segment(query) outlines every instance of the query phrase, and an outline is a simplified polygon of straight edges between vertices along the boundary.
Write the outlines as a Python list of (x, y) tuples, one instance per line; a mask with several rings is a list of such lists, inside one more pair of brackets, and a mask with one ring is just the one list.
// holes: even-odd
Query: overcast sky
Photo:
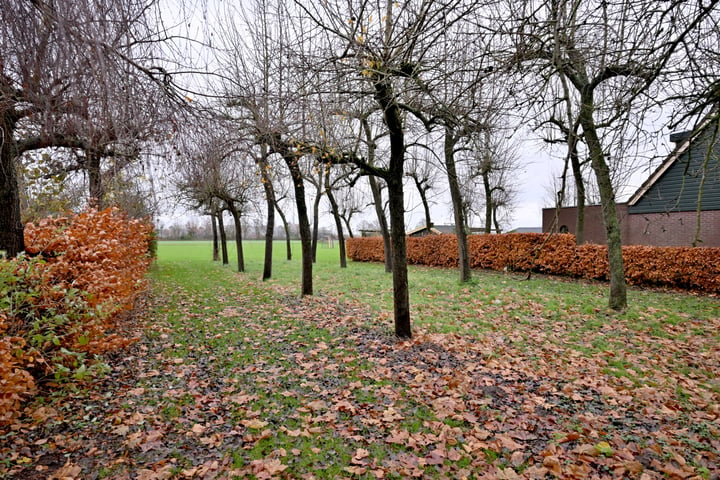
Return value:
[[(520, 158), (515, 178), (516, 193), (515, 204), (510, 221), (503, 226), (508, 230), (525, 227), (540, 227), (542, 223), (542, 208), (551, 206), (553, 178), (560, 175), (563, 165), (562, 152), (550, 153), (547, 148), (532, 132), (516, 133), (515, 140)], [(191, 20), (178, 24), (179, 28), (186, 34), (211, 40), (213, 36), (208, 25), (214, 24), (211, 20), (219, 5), (212, 1), (206, 1), (199, 4), (212, 8), (192, 9)], [(648, 161), (640, 162), (644, 166), (632, 178), (628, 185), (617, 192), (617, 202), (626, 201), (650, 174), (655, 165), (666, 155), (670, 148), (667, 132), (663, 136), (658, 147), (653, 147), (649, 156), (656, 156), (652, 164)], [(429, 193), (433, 195), (431, 211), (434, 224), (454, 224), (453, 213), (445, 180)], [(424, 223), (424, 213), (419, 196), (413, 184), (409, 181), (406, 185), (406, 225), (408, 230)], [(177, 17), (187, 17), (191, 13), (187, 10), (181, 11), (177, 9), (178, 4), (188, 7), (187, 3), (176, 0), (162, 0), (171, 23), (177, 22)], [(166, 206), (160, 219), (163, 224), (187, 220), (191, 215), (181, 209), (172, 212)], [(376, 223), (374, 209), (368, 208), (363, 216), (353, 217), (353, 228), (362, 222)], [(330, 227), (334, 226), (330, 213), (324, 213), (320, 225)], [(287, 203), (286, 212), (292, 218), (296, 217), (294, 204)], [(471, 227), (482, 227), (482, 220), (473, 217)], [(204, 69), (212, 70), (211, 62), (205, 58)], [(206, 57), (196, 51), (193, 56)], [(327, 212), (330, 208), (324, 205), (323, 212)], [(188, 5), (198, 7), (192, 2)]]

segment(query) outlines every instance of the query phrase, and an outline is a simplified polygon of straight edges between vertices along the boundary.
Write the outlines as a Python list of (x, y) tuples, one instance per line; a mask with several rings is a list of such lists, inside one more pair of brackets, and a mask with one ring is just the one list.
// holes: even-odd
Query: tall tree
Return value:
[[(147, 50), (159, 36), (150, 29), (148, 19), (154, 8), (153, 0), (133, 2), (99, 2), (91, 0), (72, 0), (61, 2), (3, 0), (0, 4), (0, 89), (3, 99), (0, 103), (0, 120), (4, 141), (0, 143), (0, 210), (7, 213), (0, 218), (0, 247), (13, 257), (24, 248), (16, 167), (18, 158), (26, 152), (49, 147), (63, 147), (95, 152), (122, 138), (127, 138), (131, 131), (113, 117), (118, 103), (111, 100), (136, 93), (127, 86), (150, 82), (155, 90), (154, 97), (160, 99), (171, 86), (166, 76), (153, 69), (156, 56), (146, 56)], [(92, 124), (97, 125), (110, 142), (94, 142)]]
[(486, 128), (492, 117), (498, 114), (505, 95), (491, 83), (495, 60), (489, 51), (490, 37), (487, 22), (479, 13), (488, 8), (495, 2), (484, 0), (482, 4), (483, 8), (473, 12), (464, 22), (448, 22), (441, 37), (436, 40), (433, 46), (435, 56), (422, 67), (428, 71), (423, 78), (420, 94), (409, 108), (415, 116), (421, 119), (428, 132), (439, 131), (438, 150), (442, 151), (441, 166), (447, 174), (448, 188), (452, 205), (458, 248), (460, 282), (471, 281), (470, 258), (467, 237), (468, 230), (466, 204), (461, 192), (459, 154), (468, 149), (468, 140)]
[[(401, 5), (391, 0), (380, 3), (364, 0), (346, 2), (332, 1), (308, 4), (296, 0), (296, 5), (315, 25), (315, 44), (322, 42), (320, 57), (330, 60), (314, 65), (321, 75), (331, 76), (330, 85), (339, 85), (342, 92), (353, 92), (348, 101), (351, 105), (353, 98), (372, 98), (380, 111), (388, 136), (390, 152), (387, 168), (379, 168), (357, 158), (356, 163), (361, 169), (384, 180), (388, 190), (392, 245), (395, 334), (405, 339), (412, 335), (409, 302), (405, 232), (404, 184), (407, 119), (403, 109), (423, 88), (424, 64), (440, 61), (434, 55), (442, 54), (432, 47), (445, 33), (448, 27), (462, 20), (476, 7), (476, 2), (458, 0), (445, 2), (431, 0), (405, 2)], [(318, 58), (318, 46), (311, 52), (304, 52), (303, 58), (310, 62)]]
[(658, 3), (650, 0), (585, 1), (577, 0), (553, 0), (546, 2), (526, 1), (506, 4), (505, 16), (515, 20), (511, 30), (515, 38), (515, 59), (527, 66), (534, 66), (540, 78), (547, 79), (549, 74), (558, 81), (567, 83), (599, 190), (608, 248), (610, 271), (609, 307), (621, 311), (628, 305), (622, 251), (622, 241), (616, 204), (616, 192), (609, 158), (627, 153), (615, 149), (618, 145), (625, 146), (626, 132), (636, 132), (631, 121), (642, 116), (654, 102), (657, 85), (678, 70), (688, 59), (679, 53), (679, 47), (692, 36), (717, 5), (717, 0), (703, 1)]
[(312, 277), (312, 241), (305, 192), (305, 181), (300, 162), (309, 152), (300, 152), (297, 147), (307, 122), (303, 114), (304, 105), (297, 101), (300, 93), (306, 89), (304, 76), (289, 76), (288, 49), (289, 41), (286, 8), (282, 1), (258, 0), (250, 4), (249, 9), (229, 7), (225, 17), (230, 21), (222, 23), (221, 36), (226, 54), (220, 60), (228, 72), (223, 87), (223, 95), (230, 100), (229, 105), (239, 110), (238, 115), (233, 115), (238, 128), (261, 148), (265, 148), (268, 155), (278, 155), (283, 160), (292, 182), (300, 229), (302, 260), (302, 295), (313, 294)]

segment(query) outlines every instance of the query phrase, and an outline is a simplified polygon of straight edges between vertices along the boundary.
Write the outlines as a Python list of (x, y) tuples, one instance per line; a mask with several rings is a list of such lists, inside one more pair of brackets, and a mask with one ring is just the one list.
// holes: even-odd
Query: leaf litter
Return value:
[[(717, 381), (720, 359), (716, 341), (682, 331), (668, 338), (650, 337), (619, 324), (613, 326), (629, 349), (585, 355), (562, 345), (562, 324), (551, 342), (547, 328), (537, 328), (521, 345), (502, 332), (465, 335), (418, 331), (412, 340), (400, 341), (391, 335), (387, 318), (377, 318), (363, 305), (328, 296), (299, 298), (284, 288), (237, 277), (236, 288), (224, 290), (209, 282), (206, 291), (159, 284), (147, 308), (138, 312), (136, 329), (144, 331), (143, 340), (110, 359), (114, 369), (105, 379), (60, 395), (40, 396), (8, 430), (0, 433), (0, 474), (12, 478), (34, 479), (305, 478), (627, 478), (719, 478), (720, 404)], [(614, 375), (607, 367), (623, 361), (630, 368), (650, 364), (653, 368), (630, 375)], [(704, 331), (718, 331), (717, 320)], [(537, 316), (538, 324), (550, 322)]]

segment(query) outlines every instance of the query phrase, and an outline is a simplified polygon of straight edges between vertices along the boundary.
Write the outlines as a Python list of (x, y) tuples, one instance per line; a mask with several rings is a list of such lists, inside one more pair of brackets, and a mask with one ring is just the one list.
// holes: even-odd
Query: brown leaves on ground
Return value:
[[(186, 294), (184, 320), (147, 319), (145, 340), (115, 358), (113, 373), (102, 384), (69, 400), (29, 405), (23, 417), (0, 435), (0, 473), (18, 478), (204, 479), (217, 478), (617, 478), (656, 479), (717, 478), (720, 473), (720, 400), (712, 378), (700, 376), (699, 371), (720, 371), (720, 351), (700, 348), (697, 337), (652, 340), (660, 351), (613, 352), (615, 356), (642, 355), (658, 366), (644, 385), (603, 372), (609, 358), (602, 355), (584, 356), (537, 337), (529, 350), (520, 348), (500, 334), (477, 336), (420, 332), (410, 341), (399, 341), (385, 333), (389, 326), (374, 324), (366, 308), (328, 298), (298, 298), (276, 291), (274, 303), (254, 304), (241, 295), (223, 295), (220, 306), (203, 314), (202, 298)], [(687, 375), (677, 373), (673, 365), (681, 359), (701, 366)], [(160, 316), (171, 300), (159, 299), (155, 310)]]

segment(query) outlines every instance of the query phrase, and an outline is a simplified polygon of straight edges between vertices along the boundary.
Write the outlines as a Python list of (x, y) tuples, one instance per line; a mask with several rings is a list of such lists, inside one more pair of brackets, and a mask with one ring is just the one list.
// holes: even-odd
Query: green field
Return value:
[[(628, 296), (629, 309), (620, 315), (607, 309), (607, 285), (599, 282), (589, 282), (537, 275), (528, 280), (524, 274), (517, 275), (488, 271), (475, 271), (473, 281), (468, 284), (460, 284), (456, 270), (411, 266), (409, 272), (410, 301), (414, 324), (430, 331), (467, 333), (474, 334), (505, 329), (516, 336), (522, 335), (525, 328), (535, 331), (539, 327), (552, 329), (561, 323), (571, 339), (578, 339), (577, 347), (582, 350), (600, 351), (604, 345), (624, 340), (607, 335), (607, 329), (621, 322), (633, 330), (666, 338), (668, 326), (696, 323), (698, 332), (702, 332), (704, 321), (715, 319), (720, 315), (720, 301), (717, 297), (699, 296), (686, 293), (630, 288)], [(380, 264), (348, 261), (347, 269), (340, 269), (337, 242), (330, 248), (327, 243), (319, 243), (313, 277), (316, 296), (328, 295), (363, 303), (388, 320), (389, 330), (392, 314), (392, 278)], [(212, 266), (210, 242), (160, 242), (159, 253), (161, 265), (179, 262), (204, 268)], [(285, 242), (274, 242), (273, 278), (266, 283), (300, 291), (300, 242), (293, 242), (293, 261), (285, 260)], [(246, 270), (241, 276), (250, 279), (261, 279), (264, 243), (259, 241), (244, 242)], [(235, 246), (233, 242), (229, 247), (230, 264), (221, 268), (231, 271), (236, 268)], [(586, 344), (589, 336), (594, 340), (590, 345)], [(507, 325), (508, 318), (517, 320)], [(707, 331), (711, 337), (718, 332)], [(592, 343), (601, 347), (593, 350)], [(562, 341), (567, 345), (568, 337)]]
[(18, 432), (0, 436), (11, 444), (1, 446), (0, 472), (19, 477), (127, 479), (250, 478), (396, 479), (405, 478), (716, 478), (720, 473), (720, 381), (720, 318), (717, 298), (678, 293), (630, 289), (629, 309), (621, 314), (606, 309), (606, 285), (535, 276), (527, 281), (521, 276), (476, 270), (473, 283), (459, 284), (455, 270), (409, 268), (414, 339), (401, 342), (392, 335), (391, 278), (381, 265), (349, 262), (347, 270), (339, 268), (338, 249), (321, 244), (314, 271), (315, 295), (301, 298), (299, 245), (295, 244), (293, 261), (285, 260), (284, 242), (277, 242), (272, 280), (261, 281), (263, 243), (245, 242), (246, 273), (236, 273), (233, 251), (228, 266), (212, 261), (210, 242), (160, 242), (157, 261), (150, 271), (151, 293), (135, 316), (138, 343), (108, 361), (113, 371), (100, 384), (72, 385), (36, 398)]
[[(252, 390), (258, 411), (275, 419), (288, 430), (273, 440), (260, 440), (252, 449), (234, 453), (235, 464), (244, 468), (267, 457), (285, 461), (277, 452), (302, 451), (298, 458), (287, 459), (289, 479), (311, 474), (326, 479), (354, 473), (363, 478), (406, 477), (456, 478), (486, 472), (511, 478), (516, 473), (540, 478), (546, 473), (582, 477), (624, 465), (630, 478), (646, 470), (692, 473), (709, 478), (717, 469), (714, 438), (720, 433), (710, 420), (717, 417), (720, 400), (720, 310), (717, 298), (684, 293), (630, 289), (628, 310), (621, 314), (606, 309), (606, 285), (540, 276), (531, 277), (476, 270), (471, 284), (460, 284), (454, 270), (420, 267), (409, 267), (411, 311), (416, 334), (413, 342), (392, 347), (392, 281), (381, 264), (349, 262), (346, 269), (339, 268), (338, 249), (320, 243), (314, 271), (315, 297), (299, 299), (300, 261), (299, 244), (294, 244), (293, 261), (286, 261), (284, 243), (276, 243), (272, 280), (261, 282), (263, 243), (246, 242), (246, 273), (234, 273), (234, 251), (227, 267), (211, 262), (210, 243), (161, 243), (155, 279), (173, 291), (197, 291), (204, 296), (194, 311), (202, 317), (209, 311), (223, 318), (229, 298), (242, 299), (240, 314), (246, 327), (235, 334), (226, 326), (203, 327), (214, 352), (236, 343), (246, 345), (221, 363), (232, 371), (235, 364), (261, 359), (262, 370), (282, 379)], [(194, 323), (192, 338), (186, 336), (188, 316), (181, 313), (172, 328), (178, 345), (192, 344), (200, 326)], [(505, 390), (475, 385), (470, 374), (478, 369), (493, 379), (499, 374)], [(539, 446), (531, 441), (535, 435), (517, 429), (556, 421)], [(477, 415), (485, 418), (480, 439), (488, 428), (495, 441), (470, 445)], [(515, 408), (539, 402), (555, 413), (549, 417), (523, 413)], [(330, 403), (342, 404), (346, 395), (350, 406), (325, 421), (317, 418)], [(385, 423), (375, 418), (376, 404), (389, 404), (398, 417)], [(348, 412), (366, 419), (352, 436), (347, 433)], [(457, 440), (427, 440), (435, 431), (452, 428)], [(336, 368), (319, 375), (336, 388), (324, 390), (315, 381), (315, 369)], [(442, 409), (446, 397), (464, 402), (452, 415)], [(427, 448), (403, 446), (406, 435), (430, 442)], [(292, 369), (298, 346), (310, 368)], [(316, 424), (316, 434), (298, 438), (293, 433)], [(482, 406), (471, 414), (466, 409), (475, 402)], [(400, 362), (388, 372), (384, 362)], [(465, 450), (449, 447), (458, 440)], [(218, 283), (209, 289), (204, 277)], [(212, 333), (224, 327), (221, 340)], [(243, 375), (245, 385), (257, 377)], [(390, 401), (377, 394), (385, 388)], [(557, 456), (559, 465), (546, 461)], [(681, 457), (666, 461), (681, 450)]]

